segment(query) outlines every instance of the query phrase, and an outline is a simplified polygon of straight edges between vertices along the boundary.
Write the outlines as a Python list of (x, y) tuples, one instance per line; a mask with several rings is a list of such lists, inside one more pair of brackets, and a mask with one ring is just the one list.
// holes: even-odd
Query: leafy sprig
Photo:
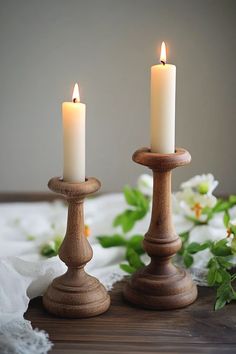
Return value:
[[(210, 241), (206, 241), (202, 243), (194, 242), (189, 242), (190, 231), (180, 234), (182, 245), (181, 249), (178, 253), (187, 269), (194, 264), (194, 255), (207, 249), (209, 250), (212, 256), (209, 260), (207, 267), (208, 268), (207, 279), (208, 285), (216, 288), (216, 299), (214, 307), (217, 310), (221, 309), (228, 303), (236, 299), (236, 292), (233, 287), (233, 283), (236, 278), (236, 273), (231, 272), (233, 265), (231, 262), (232, 257), (236, 252), (236, 226), (230, 223), (230, 218), (229, 209), (236, 205), (236, 196), (232, 195), (227, 200), (219, 199), (213, 208), (206, 207), (202, 210), (202, 214), (206, 215), (205, 222), (193, 217), (186, 216), (186, 219), (191, 220), (195, 226), (207, 224), (213, 218), (216, 213), (224, 212), (223, 220), (226, 228), (228, 236), (232, 235), (233, 239), (230, 246), (227, 237), (221, 239), (215, 242)], [(137, 189), (126, 186), (124, 189), (124, 196), (128, 205), (131, 206), (115, 218), (113, 224), (114, 227), (121, 227), (123, 233), (119, 234), (99, 236), (98, 240), (103, 247), (112, 247), (121, 246), (125, 248), (125, 257), (126, 263), (120, 264), (121, 269), (130, 274), (143, 267), (142, 256), (145, 252), (142, 245), (143, 239), (143, 235), (134, 235), (128, 238), (126, 234), (135, 226), (136, 222), (144, 218), (149, 210), (150, 199), (144, 195)]]
[(132, 188), (128, 186), (124, 186), (124, 196), (126, 200), (127, 204), (131, 207), (127, 209), (119, 215), (118, 214), (114, 220), (113, 225), (115, 227), (121, 226), (123, 232), (126, 233), (130, 231), (134, 226), (137, 221), (143, 219), (149, 210), (149, 208), (150, 202), (149, 204), (150, 199), (142, 194), (138, 189)]
[(130, 274), (131, 274), (140, 268), (144, 266), (144, 264), (141, 259), (141, 255), (144, 254), (144, 250), (142, 246), (143, 236), (141, 235), (134, 235), (128, 239), (126, 238), (122, 235), (118, 234), (115, 234), (111, 236), (106, 235), (100, 236), (99, 235), (98, 239), (101, 245), (105, 248), (113, 247), (118, 246), (124, 246), (126, 249), (125, 258), (127, 262), (128, 263), (124, 263), (120, 264), (121, 269)]
[(230, 261), (232, 257), (233, 253), (232, 248), (227, 245), (227, 239), (223, 239), (211, 245), (211, 250), (213, 257), (209, 260), (208, 265), (208, 271), (207, 280), (209, 286), (213, 286), (217, 288), (215, 307), (215, 311), (222, 308), (226, 305), (225, 304), (229, 303), (233, 300), (236, 300), (236, 293), (233, 287), (233, 282), (236, 278), (236, 274), (232, 274), (229, 269), (232, 269), (233, 265)]
[(60, 247), (63, 240), (63, 237), (61, 236), (55, 236), (53, 239), (42, 245), (40, 251), (41, 255), (48, 258), (53, 257), (58, 255), (58, 252)]

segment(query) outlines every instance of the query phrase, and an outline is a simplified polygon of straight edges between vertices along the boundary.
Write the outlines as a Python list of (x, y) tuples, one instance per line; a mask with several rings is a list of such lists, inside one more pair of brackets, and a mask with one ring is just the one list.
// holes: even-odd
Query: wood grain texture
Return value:
[(152, 311), (134, 307), (124, 302), (122, 295), (122, 290), (125, 285), (124, 281), (115, 285), (111, 293), (112, 304), (109, 311), (98, 317), (83, 319), (59, 319), (47, 313), (43, 308), (41, 297), (32, 301), (26, 314), (26, 318), (32, 321), (32, 326), (47, 331), (51, 340), (55, 344), (50, 354), (73, 354), (77, 353), (88, 354), (102, 353), (107, 354), (147, 354), (152, 353), (185, 354), (234, 354), (236, 350), (236, 304), (232, 304), (217, 312), (213, 312), (214, 290), (207, 288), (199, 288), (199, 298), (192, 306), (180, 310), (164, 311)]
[(152, 213), (150, 225), (144, 239), (143, 246), (145, 250), (151, 259), (150, 264), (133, 274), (124, 290), (124, 297), (130, 302), (139, 306), (152, 309), (174, 309), (184, 307), (194, 302), (197, 296), (197, 289), (192, 280), (188, 272), (173, 265), (171, 259), (181, 247), (181, 241), (174, 228), (172, 220), (171, 189), (171, 170), (190, 162), (191, 158), (190, 154), (184, 149), (176, 149), (176, 153), (172, 154), (159, 154), (150, 152), (148, 148), (144, 148), (135, 152), (133, 156), (133, 160), (138, 163), (151, 168), (153, 172), (153, 192)]
[(48, 288), (43, 297), (43, 303), (46, 309), (52, 314), (63, 317), (75, 318), (90, 317), (98, 315), (106, 311), (110, 305), (110, 298), (104, 286), (94, 277), (87, 274), (84, 269), (85, 265), (90, 261), (93, 255), (92, 249), (84, 233), (84, 220), (83, 203), (85, 197), (97, 191), (100, 187), (100, 182), (94, 178), (88, 178), (84, 183), (67, 183), (57, 177), (51, 179), (48, 184), (50, 189), (55, 192), (64, 196), (68, 202), (68, 214), (66, 235), (59, 250), (59, 257), (68, 267), (67, 272), (61, 276), (53, 280), (52, 284)]
[(132, 159), (137, 163), (145, 166), (153, 170), (164, 171), (168, 171), (172, 170), (177, 167), (183, 166), (191, 162), (191, 156), (188, 151), (182, 148), (176, 148), (176, 149), (175, 153), (171, 154), (160, 154), (151, 152), (150, 148), (145, 147), (136, 151), (133, 155)]

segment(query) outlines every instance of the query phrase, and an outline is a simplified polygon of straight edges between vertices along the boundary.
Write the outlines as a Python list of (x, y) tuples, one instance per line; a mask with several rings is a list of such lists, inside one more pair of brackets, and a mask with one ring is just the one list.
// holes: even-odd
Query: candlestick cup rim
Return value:
[(167, 154), (163, 154), (152, 152), (150, 148), (145, 147), (140, 149), (139, 149), (133, 154), (132, 159), (137, 163), (148, 167), (152, 169), (153, 170), (168, 171), (180, 166), (183, 166), (190, 163), (191, 161), (191, 156), (189, 152), (185, 149), (183, 148), (176, 148), (174, 153)]
[(48, 185), (49, 189), (59, 194), (63, 195), (67, 198), (73, 198), (84, 197), (88, 195), (92, 194), (96, 192), (100, 189), (101, 185), (100, 181), (97, 179), (93, 177), (89, 177), (83, 182), (77, 183), (73, 183), (64, 181), (61, 177), (54, 177), (49, 180)]

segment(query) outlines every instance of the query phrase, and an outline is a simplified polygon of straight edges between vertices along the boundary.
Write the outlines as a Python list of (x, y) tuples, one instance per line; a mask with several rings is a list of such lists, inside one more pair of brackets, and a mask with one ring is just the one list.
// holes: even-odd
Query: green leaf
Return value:
[(219, 199), (213, 209), (213, 212), (217, 213), (220, 212), (225, 211), (229, 209), (231, 205), (230, 204), (228, 201), (226, 201)]
[(183, 243), (184, 243), (188, 240), (189, 236), (189, 231), (181, 233), (179, 235)]
[(137, 189), (134, 189), (134, 193), (136, 194), (136, 199), (137, 197), (138, 202), (137, 206), (141, 209), (145, 210), (146, 213), (149, 209), (150, 203), (150, 197), (146, 196), (147, 195), (142, 194), (142, 192)]
[(229, 202), (231, 207), (235, 205), (236, 205), (236, 195), (231, 195), (229, 198)]
[(230, 281), (226, 281), (224, 282), (218, 287), (216, 295), (218, 297), (222, 296), (226, 297), (224, 296), (228, 295), (229, 290), (230, 286)]
[(222, 308), (228, 303), (235, 299), (235, 292), (231, 284), (232, 280), (231, 276), (226, 280), (218, 287), (217, 292), (217, 299), (215, 305), (215, 310), (221, 309)]
[(122, 214), (118, 214), (113, 221), (113, 225), (114, 227), (121, 226), (122, 226), (123, 222), (124, 217), (125, 219), (124, 213), (120, 213)]
[(231, 276), (227, 269), (231, 268), (231, 263), (227, 261), (229, 257), (215, 256), (210, 259), (208, 263), (208, 269), (209, 267), (208, 276), (208, 282), (209, 286), (220, 285), (223, 283), (230, 282), (231, 280)]
[(223, 279), (222, 275), (221, 270), (216, 270), (216, 276), (215, 283), (217, 284), (221, 284), (223, 280)]
[(225, 282), (229, 282), (231, 280), (231, 276), (230, 273), (228, 273), (225, 269), (221, 268), (219, 269), (218, 270), (218, 274), (220, 274), (220, 276), (217, 276), (217, 282), (220, 283)]
[(189, 238), (189, 231), (185, 231), (187, 232), (184, 232), (179, 235), (181, 239), (182, 243), (181, 249), (178, 252), (178, 253), (181, 257), (185, 251), (185, 247)]
[(120, 214), (116, 217), (113, 223), (113, 226), (121, 226), (124, 233), (126, 233), (130, 231), (133, 227), (136, 221), (140, 220), (146, 215), (146, 211), (141, 209), (135, 210), (128, 209), (121, 214)]
[(217, 267), (218, 263), (217, 262), (216, 257), (212, 257), (208, 262), (207, 267), (209, 268), (213, 267)]
[(221, 240), (216, 242), (212, 244), (211, 248), (211, 252), (215, 255), (218, 256), (227, 256), (232, 255), (232, 252), (231, 247), (230, 247), (227, 245), (228, 241), (227, 239), (223, 239)]
[(55, 246), (55, 242), (53, 241), (49, 241), (49, 242), (43, 245), (42, 246), (40, 252), (41, 255), (45, 257), (48, 257), (49, 258), (57, 255), (57, 252)]
[(223, 308), (225, 306), (226, 302), (227, 301), (223, 298), (220, 297), (216, 300), (214, 308), (215, 310), (219, 310)]
[(120, 268), (124, 271), (129, 274), (133, 274), (136, 270), (135, 268), (127, 264), (120, 264)]
[(112, 225), (114, 227), (121, 226), (123, 222), (123, 213), (119, 214), (114, 218)]
[(183, 257), (183, 261), (186, 267), (188, 268), (192, 265), (194, 260), (192, 256), (188, 253), (185, 251), (184, 250)]
[(141, 268), (145, 265), (144, 264), (141, 260), (139, 255), (132, 248), (128, 248), (126, 254), (126, 258), (131, 266), (135, 268), (136, 270)]
[(236, 237), (235, 235), (231, 243), (231, 245), (232, 253), (235, 254), (236, 254)]
[(202, 243), (202, 244), (195, 242), (193, 242), (189, 244), (186, 249), (188, 253), (193, 254), (194, 254), (203, 250), (204, 250), (209, 247), (209, 245), (206, 241), (206, 243)]
[(133, 188), (132, 190), (131, 186), (130, 188), (129, 186), (125, 186), (123, 191), (124, 193), (125, 198), (127, 203), (132, 206), (137, 206), (138, 204), (137, 198)]
[(40, 253), (42, 255), (49, 258), (58, 255), (58, 252), (63, 240), (63, 237), (59, 235), (57, 236), (55, 236), (54, 239), (49, 241), (41, 246)]
[(137, 221), (142, 219), (146, 214), (146, 210), (142, 209), (137, 209), (139, 210), (133, 210), (130, 216), (134, 221)]
[(227, 209), (224, 214), (223, 221), (226, 228), (228, 228), (230, 219), (229, 211)]
[(133, 212), (133, 210), (129, 210), (129, 209), (127, 210), (121, 214), (118, 215), (115, 219), (113, 223), (113, 226), (121, 226), (123, 231), (125, 233), (129, 231), (133, 228), (135, 221), (132, 216)]
[(59, 235), (54, 238), (55, 246), (55, 250), (58, 255), (58, 253), (60, 248), (63, 241), (63, 237), (60, 235)]
[(132, 188), (128, 186), (125, 186), (124, 191), (124, 195), (126, 200), (129, 205), (137, 207), (142, 209), (147, 210), (149, 206), (149, 198), (143, 195), (138, 189)]
[(121, 213), (122, 214), (117, 215), (113, 222), (113, 226), (116, 227), (120, 226), (122, 229), (124, 233), (126, 233), (130, 231), (134, 226), (137, 221), (143, 219), (149, 210), (150, 198), (149, 198), (145, 196), (137, 189), (126, 186), (124, 189), (124, 194), (126, 201), (129, 205), (133, 207), (132, 209), (128, 209)]
[(235, 237), (236, 235), (236, 225), (230, 224), (229, 226), (230, 226), (231, 231)]
[(126, 239), (121, 235), (117, 234), (115, 234), (110, 236), (106, 235), (102, 235), (97, 237), (97, 238), (99, 242), (102, 246), (102, 247), (107, 248), (119, 246), (125, 246), (127, 243)]
[(141, 255), (142, 253), (143, 255), (144, 251), (142, 244), (143, 242), (143, 238), (144, 239), (142, 235), (135, 235), (130, 238), (130, 239), (127, 243), (129, 248), (130, 248), (134, 249), (137, 253)]
[(229, 257), (225, 257), (217, 256), (216, 258), (219, 265), (220, 266), (226, 269), (229, 269), (233, 267), (233, 263), (229, 262), (229, 258), (228, 260)]
[(215, 285), (217, 277), (217, 269), (215, 267), (211, 267), (208, 272), (207, 279), (208, 285), (211, 286)]

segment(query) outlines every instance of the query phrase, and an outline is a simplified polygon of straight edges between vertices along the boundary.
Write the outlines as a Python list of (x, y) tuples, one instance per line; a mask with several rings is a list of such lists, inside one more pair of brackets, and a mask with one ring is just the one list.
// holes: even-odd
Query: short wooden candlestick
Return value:
[(146, 147), (135, 152), (132, 159), (137, 163), (147, 166), (153, 171), (153, 198), (151, 222), (148, 231), (145, 236), (143, 244), (145, 250), (152, 260), (149, 265), (134, 273), (128, 282), (124, 290), (124, 297), (130, 302), (134, 304), (145, 308), (165, 310), (181, 308), (193, 303), (197, 297), (197, 287), (192, 281), (191, 276), (184, 270), (173, 265), (171, 259), (181, 247), (181, 241), (174, 229), (172, 221), (171, 192), (171, 170), (179, 166), (183, 166), (191, 161), (191, 156), (185, 149), (176, 149), (176, 152), (172, 154), (161, 154), (153, 153)]
[(53, 280), (52, 284), (48, 288), (43, 297), (43, 303), (46, 309), (51, 313), (61, 317), (77, 318), (90, 317), (98, 315), (104, 312), (109, 308), (110, 302), (110, 298), (105, 288), (96, 278), (89, 275), (84, 271), (84, 266), (91, 260), (93, 252), (91, 247), (84, 233), (84, 226), (83, 203), (85, 197), (97, 191), (100, 187), (100, 182), (94, 178), (88, 178), (84, 183), (67, 183), (56, 177), (50, 180), (48, 185), (51, 190), (65, 196), (69, 204), (68, 211), (67, 229), (65, 237), (59, 251), (59, 257), (68, 267), (67, 272), (61, 276)]

